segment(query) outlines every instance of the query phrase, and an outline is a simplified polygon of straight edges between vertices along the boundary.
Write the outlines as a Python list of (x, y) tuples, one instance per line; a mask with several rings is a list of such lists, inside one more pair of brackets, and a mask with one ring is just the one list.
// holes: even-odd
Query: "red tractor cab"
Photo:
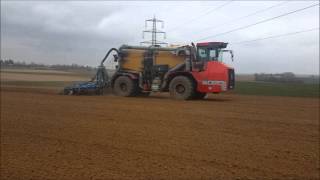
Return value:
[(223, 53), (227, 52), (231, 54), (231, 59), (233, 59), (233, 52), (230, 50), (225, 50), (228, 43), (220, 42), (206, 42), (202, 43), (197, 43), (196, 50), (196, 57), (192, 63), (192, 74), (194, 78), (197, 82), (197, 91), (201, 93), (218, 93), (232, 89), (234, 89), (235, 83), (235, 76), (234, 69), (226, 64), (222, 62)]

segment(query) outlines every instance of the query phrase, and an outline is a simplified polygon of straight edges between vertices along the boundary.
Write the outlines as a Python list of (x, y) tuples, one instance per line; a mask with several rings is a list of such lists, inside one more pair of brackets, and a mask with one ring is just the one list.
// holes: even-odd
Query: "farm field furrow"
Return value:
[(269, 179), (273, 178), (282, 179), (319, 179), (319, 99), (315, 98), (244, 96), (232, 94), (222, 95), (210, 95), (207, 100), (199, 101), (181, 101), (171, 100), (167, 94), (154, 94), (150, 97), (140, 98), (122, 98), (111, 95), (101, 96), (66, 96), (58, 95), (55, 90), (30, 88), (25, 91), (15, 87), (4, 87), (1, 92), (1, 179), (186, 179)]

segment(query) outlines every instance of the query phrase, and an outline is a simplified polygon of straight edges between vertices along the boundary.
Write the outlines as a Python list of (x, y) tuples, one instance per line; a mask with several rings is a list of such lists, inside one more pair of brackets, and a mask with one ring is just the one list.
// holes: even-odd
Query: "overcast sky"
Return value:
[[(229, 43), (228, 49), (234, 50), (235, 56), (235, 62), (225, 61), (235, 68), (237, 73), (254, 73), (258, 72), (273, 73), (290, 71), (301, 74), (319, 74), (319, 29), (294, 35), (239, 44), (237, 42), (246, 41), (305, 30), (319, 27), (319, 6), (314, 7), (276, 19), (247, 28), (222, 35), (205, 39), (205, 37), (212, 36), (296, 10), (318, 3), (318, 1), (265, 1), (234, 1), (227, 3), (227, 1), (150, 1), (122, 1), (118, 2), (108, 1), (79, 1), (65, 2), (59, 1), (51, 2), (13, 1), (15, 2), (1, 1), (1, 59), (11, 58), (18, 61), (33, 62), (48, 64), (69, 64), (74, 63), (84, 65), (97, 66), (109, 48), (114, 47), (119, 47), (123, 44), (138, 45), (142, 38), (142, 32), (145, 28), (145, 19), (149, 19), (155, 16), (165, 22), (163, 29), (159, 29), (167, 32), (167, 37), (164, 41), (171, 43), (189, 44), (191, 42), (220, 41)], [(237, 19), (272, 6), (274, 7), (246, 18)]]

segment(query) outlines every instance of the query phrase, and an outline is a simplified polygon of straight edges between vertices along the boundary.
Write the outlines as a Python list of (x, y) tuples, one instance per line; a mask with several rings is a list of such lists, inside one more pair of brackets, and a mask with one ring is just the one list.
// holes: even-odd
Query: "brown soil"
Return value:
[(2, 88), (1, 97), (1, 179), (160, 179), (319, 179), (319, 99), (303, 98), (271, 97), (224, 95), (211, 95), (208, 100), (198, 101), (177, 101), (169, 99), (166, 94), (157, 94), (144, 98), (121, 98), (110, 95), (106, 96), (67, 96), (57, 95), (55, 90), (23, 89), (9, 87)]
[(90, 80), (90, 77), (87, 75), (81, 75), (75, 74), (69, 75), (71, 74), (67, 74), (59, 73), (61, 74), (56, 73), (48, 74), (30, 73), (26, 73), (6, 72), (1, 72), (1, 81), (86, 81)]

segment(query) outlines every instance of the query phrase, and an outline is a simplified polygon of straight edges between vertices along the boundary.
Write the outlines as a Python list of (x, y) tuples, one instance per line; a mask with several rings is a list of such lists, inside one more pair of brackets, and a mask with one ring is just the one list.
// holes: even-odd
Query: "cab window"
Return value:
[(207, 49), (201, 48), (199, 48), (198, 51), (198, 56), (200, 59), (201, 60), (207, 60)]
[(198, 50), (198, 60), (203, 61), (217, 61), (218, 59), (219, 54), (217, 49), (213, 49), (209, 48), (199, 47)]
[(218, 60), (218, 61), (223, 62), (223, 55), (224, 53), (220, 51), (219, 53)]
[(208, 60), (217, 60), (217, 56), (218, 58), (217, 53), (218, 55), (217, 50), (213, 49), (212, 49), (210, 50), (209, 51), (209, 55), (210, 59)]

